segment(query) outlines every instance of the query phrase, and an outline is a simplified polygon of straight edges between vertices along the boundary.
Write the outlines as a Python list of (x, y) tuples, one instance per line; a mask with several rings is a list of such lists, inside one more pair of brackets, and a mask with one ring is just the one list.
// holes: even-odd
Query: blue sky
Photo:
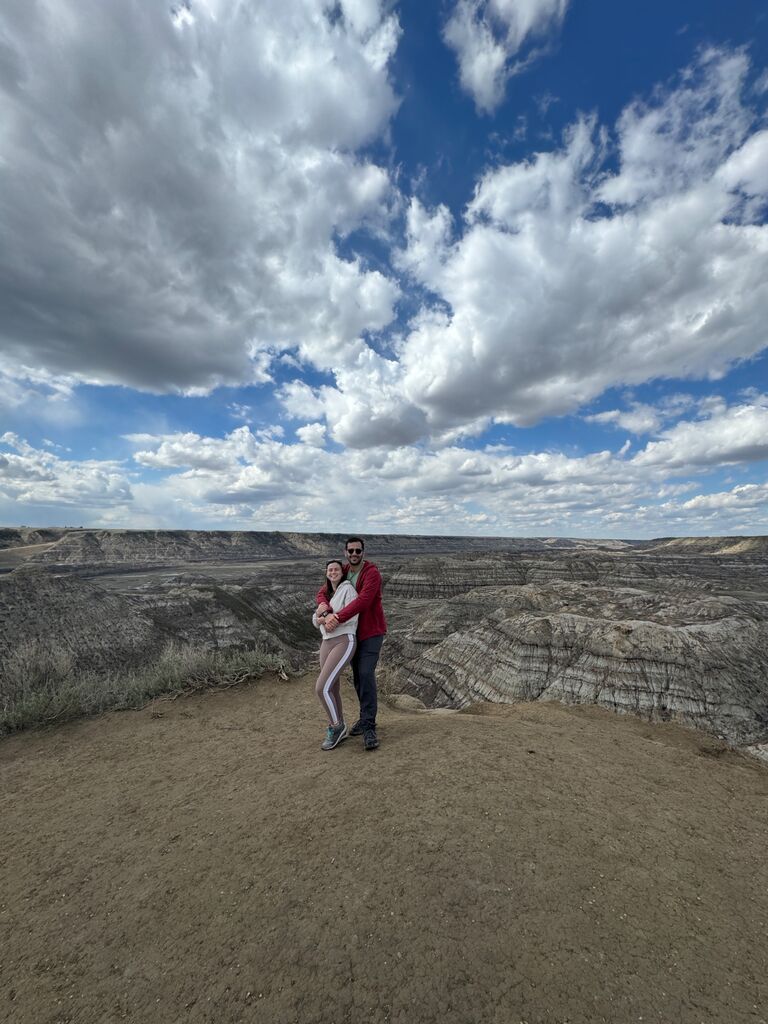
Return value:
[(625, 5), (594, 0), (459, 0), (422, 4), (358, 0), (214, 0), (126, 5), (114, 0), (45, 0), (2, 5), (0, 26), (0, 517), (7, 524), (645, 537), (678, 534), (764, 533), (768, 524), (768, 13), (758, 1)]

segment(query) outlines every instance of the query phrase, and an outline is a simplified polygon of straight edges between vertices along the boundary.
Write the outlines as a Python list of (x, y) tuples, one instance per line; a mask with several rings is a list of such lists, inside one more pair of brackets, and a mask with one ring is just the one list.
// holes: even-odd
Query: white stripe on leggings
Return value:
[(355, 641), (355, 634), (349, 634), (347, 651), (330, 675), (323, 689), (323, 697), (330, 710), (334, 724), (340, 723), (340, 717), (338, 711), (330, 694), (330, 688), (339, 673), (349, 660)]

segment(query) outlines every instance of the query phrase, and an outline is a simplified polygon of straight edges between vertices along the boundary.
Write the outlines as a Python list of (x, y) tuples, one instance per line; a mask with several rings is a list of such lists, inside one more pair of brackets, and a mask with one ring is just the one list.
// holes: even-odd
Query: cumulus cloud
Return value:
[(225, 441), (202, 437), (193, 432), (181, 433), (159, 438), (143, 434), (126, 435), (127, 440), (139, 444), (151, 443), (156, 446), (149, 450), (139, 449), (132, 457), (139, 465), (154, 469), (171, 469), (183, 467), (210, 470), (224, 470), (237, 465), (240, 459), (252, 457), (256, 450), (256, 440), (249, 428), (244, 426), (227, 435)]
[(12, 432), (6, 432), (0, 438), (0, 502), (9, 508), (22, 506), (57, 506), (61, 508), (96, 510), (107, 508), (130, 501), (132, 497), (128, 475), (119, 463), (101, 460), (80, 460), (59, 458), (53, 451), (35, 448)]
[[(166, 507), (175, 502), (195, 511), (204, 522), (228, 520), (278, 528), (321, 520), (328, 529), (362, 529), (539, 534), (543, 532), (644, 535), (712, 528), (714, 506), (721, 509), (723, 528), (731, 524), (729, 508), (738, 509), (739, 515), (758, 530), (768, 516), (762, 488), (735, 488), (736, 498), (726, 501), (695, 493), (700, 486), (695, 480), (672, 481), (685, 471), (681, 465), (604, 450), (573, 457), (560, 452), (515, 453), (502, 447), (480, 450), (451, 445), (437, 450), (412, 446), (334, 451), (322, 447), (322, 426), (312, 422), (297, 429), (298, 443), (258, 436), (244, 427), (217, 439), (180, 434), (138, 438), (137, 463), (169, 471), (162, 484), (134, 486), (137, 497), (161, 507), (157, 488), (162, 489)], [(691, 431), (711, 429), (710, 419), (688, 423)], [(715, 465), (698, 466), (693, 457), (689, 469), (696, 474), (710, 471)], [(335, 498), (329, 506), (326, 496), (330, 484)], [(721, 447), (726, 465), (731, 454)]]
[(729, 465), (744, 462), (754, 462), (768, 458), (768, 396), (758, 394), (751, 402), (727, 407), (715, 407), (705, 420), (681, 422), (663, 433), (660, 440), (649, 442), (644, 450), (634, 457), (635, 464), (641, 466), (661, 466), (671, 469)]
[(677, 418), (694, 404), (693, 397), (685, 394), (673, 394), (664, 397), (655, 405), (635, 401), (631, 401), (628, 408), (608, 410), (599, 413), (583, 416), (586, 422), (608, 425), (639, 435), (658, 432), (664, 422)]
[(396, 360), (383, 357), (367, 347), (348, 367), (336, 369), (336, 386), (323, 385), (314, 389), (299, 379), (282, 386), (278, 395), (287, 414), (294, 419), (324, 417), (331, 437), (335, 442), (354, 448), (376, 447), (383, 444), (394, 447), (411, 444), (428, 432), (425, 414), (408, 402), (401, 394), (400, 367)]
[(297, 429), (296, 433), (301, 442), (313, 448), (323, 448), (326, 440), (326, 427), (321, 423), (311, 423)]
[(635, 434), (653, 433), (660, 427), (661, 421), (655, 408), (643, 403), (634, 403), (629, 410), (609, 410), (584, 417), (586, 421), (601, 424), (611, 424)]
[(754, 196), (762, 184), (762, 134), (756, 131), (759, 116), (743, 99), (749, 64), (745, 53), (707, 53), (682, 76), (678, 88), (657, 91), (648, 104), (634, 104), (619, 121), (615, 140), (621, 161), (614, 171), (606, 163), (615, 139), (588, 117), (570, 127), (559, 150), (538, 153), (525, 162), (495, 167), (482, 176), (460, 226), (443, 206), (430, 211), (413, 199), (399, 266), (434, 296), (434, 304), (415, 317), (398, 351), (401, 379), (398, 393), (425, 414), (430, 429), (438, 431), (486, 415), (521, 426), (573, 411), (610, 387), (639, 384), (657, 378), (716, 377), (765, 348), (768, 313), (768, 226), (755, 217)]
[[(744, 52), (709, 51), (681, 75), (678, 85), (657, 90), (649, 101), (633, 103), (620, 118), (614, 134), (585, 117), (567, 129), (562, 145), (519, 163), (497, 166), (483, 175), (460, 223), (443, 205), (429, 209), (414, 198), (407, 209), (405, 245), (393, 257), (398, 271), (429, 294), (387, 358), (363, 348), (337, 370), (335, 385), (313, 389), (298, 381), (282, 391), (285, 408), (294, 417), (325, 417), (332, 439), (356, 447), (409, 444), (423, 437), (445, 444), (483, 430), (493, 420), (525, 427), (545, 418), (575, 411), (613, 386), (636, 385), (658, 378), (716, 377), (765, 348), (764, 322), (768, 317), (768, 228), (760, 218), (764, 137), (757, 112), (743, 100), (749, 65)], [(659, 431), (675, 410), (634, 407), (604, 412), (596, 420), (641, 433)], [(608, 163), (615, 149), (619, 166)]]
[[(756, 400), (678, 425), (631, 459), (624, 450), (569, 455), (555, 451), (514, 452), (503, 446), (474, 449), (455, 444), (437, 448), (410, 446), (339, 450), (327, 447), (324, 426), (317, 422), (300, 425), (295, 442), (242, 426), (218, 438), (190, 432), (129, 435), (136, 448), (131, 469), (112, 462), (64, 458), (49, 450), (38, 450), (11, 433), (0, 438), (0, 508), (9, 508), (18, 498), (28, 505), (86, 509), (95, 524), (173, 525), (287, 529), (300, 528), (336, 530), (537, 535), (544, 533), (616, 536), (650, 536), (681, 532), (759, 532), (768, 526), (768, 501), (765, 484), (744, 483), (722, 492), (703, 486), (703, 476), (746, 455), (744, 449), (726, 442), (733, 423), (759, 436), (766, 408)], [(699, 455), (709, 444), (717, 449), (706, 462)]]
[(747, 484), (735, 487), (728, 491), (720, 492), (704, 495), (698, 495), (682, 504), (682, 508), (688, 511), (715, 511), (752, 508), (756, 506), (765, 506), (768, 501), (768, 485)]
[[(444, 531), (479, 529), (507, 531), (533, 522), (537, 514), (545, 518), (591, 507), (599, 490), (603, 501), (629, 500), (639, 485), (635, 475), (626, 472), (626, 463), (604, 451), (574, 459), (555, 452), (518, 455), (504, 451), (482, 452), (451, 445), (435, 451), (409, 447), (332, 451), (323, 447), (323, 426), (316, 423), (298, 427), (298, 443), (258, 437), (245, 426), (218, 439), (182, 434), (134, 437), (137, 464), (167, 473), (162, 484), (138, 484), (133, 488), (138, 499), (162, 506), (156, 491), (163, 489), (165, 507), (178, 503), (209, 520), (223, 517), (245, 521), (254, 516), (260, 525), (286, 526), (321, 519), (327, 528), (350, 529), (350, 523), (398, 530), (417, 526), (416, 513), (430, 514), (420, 525)], [(329, 506), (327, 496), (329, 485), (335, 498)]]
[(321, 417), (326, 413), (321, 391), (316, 390), (298, 378), (284, 385), (278, 392), (278, 397), (289, 416), (299, 419)]
[(18, 414), (34, 417), (36, 421), (61, 426), (78, 422), (81, 413), (73, 399), (77, 380), (69, 375), (54, 375), (41, 368), (15, 364), (9, 359), (0, 357), (0, 415), (8, 416)]
[[(468, 441), (494, 422), (524, 426), (581, 409), (609, 388), (632, 387), (660, 377), (714, 379), (765, 348), (768, 316), (768, 139), (764, 92), (749, 89), (750, 66), (744, 51), (706, 51), (672, 83), (629, 105), (612, 128), (583, 115), (548, 149), (486, 170), (461, 214), (401, 196), (365, 146), (384, 135), (397, 104), (388, 72), (400, 29), (386, 0), (265, 0), (261, 3), (199, 0), (161, 6), (97, 0), (5, 4), (0, 12), (0, 304), (0, 408), (23, 422), (33, 410), (49, 420), (76, 414), (73, 396), (80, 381), (200, 394), (220, 384), (283, 381), (275, 395), (295, 427), (295, 442), (280, 427), (236, 429), (219, 438), (192, 431), (127, 435), (136, 450), (130, 469), (118, 462), (74, 459), (46, 440), (40, 450), (7, 433), (0, 444), (0, 511), (29, 506), (91, 509), (93, 521), (167, 524), (348, 527), (498, 532), (666, 532), (716, 523), (765, 524), (763, 485), (748, 483), (712, 495), (718, 466), (749, 465), (768, 457), (766, 398), (752, 393), (735, 404), (676, 395), (651, 405), (624, 393), (625, 406), (585, 416), (593, 422), (652, 437), (634, 457), (628, 446), (582, 454), (473, 447)], [(567, 3), (538, 0), (459, 0), (448, 22), (474, 98), (491, 110), (510, 75), (563, 20)], [(376, 233), (385, 255), (377, 271), (339, 242), (361, 230)], [(400, 290), (409, 290), (410, 321), (390, 326)], [(234, 403), (227, 410), (239, 422), (257, 421), (255, 407)]]
[(607, 178), (597, 190), (598, 197), (607, 203), (633, 205), (667, 195), (691, 190), (714, 175), (730, 190), (742, 186), (738, 167), (749, 168), (751, 152), (763, 133), (758, 132), (748, 139), (748, 134), (754, 126), (754, 114), (742, 101), (748, 62), (745, 53), (710, 49), (700, 55), (697, 66), (687, 71), (678, 87), (671, 91), (658, 90), (650, 101), (636, 100), (625, 109), (618, 122), (618, 142), (621, 165), (620, 172)]
[(248, 4), (209, 0), (176, 4), (126, 4), (112, 0), (47, 0), (41, 3), (3, 5), (1, 13), (0, 118), (4, 126), (0, 146), (0, 267), (3, 349), (14, 360), (86, 381), (198, 394), (219, 384), (269, 381), (269, 354), (291, 348), (326, 369), (362, 352), (361, 333), (388, 324), (398, 292), (395, 282), (356, 259), (340, 257), (335, 239), (361, 227), (379, 231), (392, 197), (388, 174), (355, 152), (385, 128), (396, 104), (387, 69), (399, 35), (397, 21), (378, 0), (345, 0), (334, 8), (324, 0), (267, 0)]
[(724, 510), (748, 511), (762, 511), (764, 516), (768, 507), (768, 484), (743, 484), (735, 487), (728, 491), (699, 495), (682, 503), (681, 509), (690, 512), (706, 511), (719, 512)]
[[(563, 23), (569, 0), (457, 0), (444, 29), (443, 37), (448, 46), (455, 52), (459, 63), (460, 82), (464, 90), (472, 96), (478, 111), (490, 114), (503, 100), (507, 81), (539, 55), (543, 42)], [(524, 58), (520, 53), (532, 41), (539, 44), (538, 49), (526, 50)]]

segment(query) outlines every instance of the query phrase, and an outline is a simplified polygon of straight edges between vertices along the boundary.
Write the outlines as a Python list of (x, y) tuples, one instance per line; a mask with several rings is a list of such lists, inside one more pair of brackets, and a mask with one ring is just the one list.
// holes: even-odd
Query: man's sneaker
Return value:
[(376, 733), (374, 729), (368, 729), (364, 731), (364, 749), (368, 751), (376, 750), (379, 746), (379, 741)]
[(348, 733), (349, 736), (354, 737), (362, 735), (364, 731), (361, 723), (359, 719), (349, 730)]
[(326, 738), (322, 744), (321, 749), (326, 751), (334, 749), (340, 742), (347, 738), (348, 734), (347, 728), (344, 722), (340, 722), (337, 726), (328, 726)]

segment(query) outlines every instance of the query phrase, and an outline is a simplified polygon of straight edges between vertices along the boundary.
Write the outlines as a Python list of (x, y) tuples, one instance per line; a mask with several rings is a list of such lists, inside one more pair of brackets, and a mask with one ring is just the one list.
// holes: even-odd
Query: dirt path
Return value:
[(768, 1020), (768, 770), (673, 726), (653, 727), (599, 710), (540, 705), (488, 709), (486, 714), (415, 714), (383, 709), (380, 751), (366, 754), (355, 739), (328, 755), (318, 751), (323, 726), (308, 681), (264, 681), (251, 688), (193, 697), (0, 742), (0, 1020), (21, 1024), (170, 1024), (182, 1022), (297, 1024), (517, 1024), (667, 1022), (671, 1024), (757, 1024)]

